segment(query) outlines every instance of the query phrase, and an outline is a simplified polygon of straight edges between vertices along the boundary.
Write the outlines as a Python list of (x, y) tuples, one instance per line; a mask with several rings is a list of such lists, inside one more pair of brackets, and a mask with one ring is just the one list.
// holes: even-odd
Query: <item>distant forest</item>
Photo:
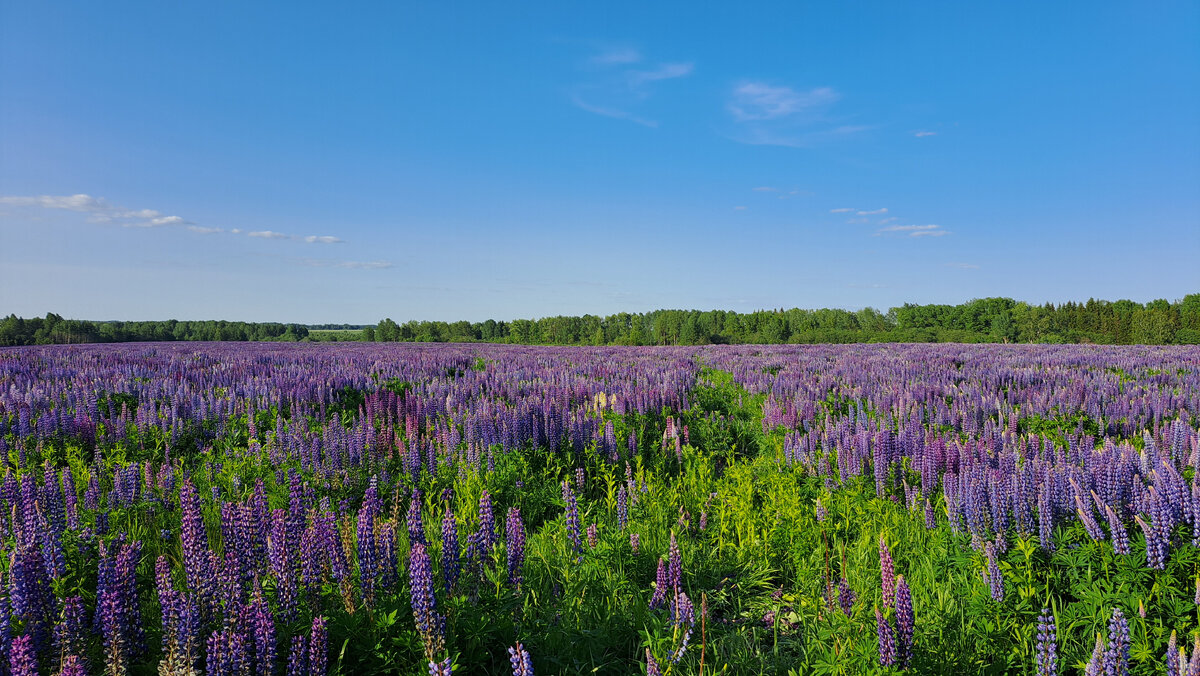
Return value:
[(764, 310), (748, 313), (727, 311), (667, 310), (599, 316), (560, 316), (529, 320), (468, 322), (410, 321), (400, 324), (386, 318), (373, 327), (340, 324), (313, 325), (211, 321), (161, 321), (123, 322), (68, 320), (52, 313), (43, 318), (24, 319), (11, 315), (0, 322), (0, 346), (40, 344), (149, 341), (366, 341), (389, 342), (483, 342), (573, 345), (661, 345), (895, 342), (1019, 342), (1123, 344), (1200, 344), (1200, 294), (1189, 294), (1179, 301), (1156, 300), (1143, 304), (1127, 300), (1035, 305), (1006, 298), (986, 298), (955, 305), (906, 305), (883, 312), (875, 309)]

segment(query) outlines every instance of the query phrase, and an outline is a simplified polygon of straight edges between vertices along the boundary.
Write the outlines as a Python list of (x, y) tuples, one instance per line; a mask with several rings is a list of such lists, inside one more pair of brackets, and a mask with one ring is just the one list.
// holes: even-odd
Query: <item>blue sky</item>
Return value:
[(508, 318), (674, 308), (879, 307), (1003, 295), (1031, 301), (1177, 298), (1200, 289), (1200, 3), (1184, 3), (729, 3), (502, 3), (350, 6), (252, 3), (35, 3), (0, 0), (0, 313), (108, 319), (214, 318), (311, 322)]

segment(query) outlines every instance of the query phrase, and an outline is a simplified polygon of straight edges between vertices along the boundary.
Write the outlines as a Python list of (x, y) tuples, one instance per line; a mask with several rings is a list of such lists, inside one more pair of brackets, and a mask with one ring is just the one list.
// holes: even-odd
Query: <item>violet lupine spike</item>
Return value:
[(581, 526), (577, 501), (568, 481), (563, 481), (562, 486), (563, 497), (567, 505), (565, 525), (568, 537), (572, 544), (577, 560), (582, 558), (582, 549)]
[(671, 662), (678, 663), (688, 647), (695, 622), (694, 606), (687, 595), (681, 591), (676, 593), (671, 605), (670, 612), (675, 634), (678, 638), (678, 646), (670, 655)]
[(619, 484), (617, 496), (617, 508), (618, 526), (620, 530), (624, 531), (627, 525), (628, 519), (628, 493), (624, 484)]
[[(1178, 645), (1176, 631), (1172, 630), (1164, 658), (1167, 676), (1186, 676), (1180, 673), (1180, 668), (1182, 662)], [(1038, 676), (1043, 676), (1039, 671)]]
[(411, 604), (416, 628), (424, 643), (427, 658), (432, 662), (435, 655), (442, 651), (444, 644), (442, 632), (442, 619), (436, 611), (436, 602), (433, 593), (432, 574), (430, 561), (424, 545), (416, 543), (411, 547), (409, 565)]
[(596, 524), (592, 522), (588, 527), (586, 532), (587, 536), (587, 541), (590, 548), (595, 549), (598, 543), (598, 530)]
[(844, 576), (840, 581), (838, 587), (838, 599), (839, 605), (843, 613), (847, 616), (851, 615), (854, 605), (857, 599), (857, 595), (850, 586), (847, 579)]
[(667, 583), (672, 593), (678, 593), (681, 587), (682, 579), (682, 569), (681, 552), (674, 531), (671, 531), (668, 555)]
[(247, 650), (245, 638), (242, 633), (234, 629), (223, 629), (213, 633), (209, 638), (207, 644), (207, 651), (206, 672), (208, 676), (244, 676), (250, 672), (250, 660)]
[(637, 533), (630, 533), (630, 545), (632, 553), (638, 554), (640, 547), (640, 535)]
[(1125, 676), (1128, 672), (1128, 664), (1130, 647), (1128, 622), (1119, 607), (1114, 609), (1108, 627), (1109, 632), (1107, 649), (1105, 650), (1103, 662), (1106, 676)]
[(1038, 620), (1035, 655), (1036, 676), (1057, 676), (1057, 646), (1056, 619), (1049, 608), (1043, 608)]
[(453, 670), (452, 658), (449, 657), (440, 662), (430, 661), (428, 664), (428, 672), (429, 676), (452, 676)]
[(82, 658), (74, 654), (68, 654), (63, 659), (59, 671), (56, 676), (87, 676), (87, 671)]
[(525, 557), (526, 534), (519, 509), (514, 506), (509, 509), (506, 521), (506, 550), (509, 581), (513, 588), (519, 590), (523, 581), (522, 573)]
[(276, 633), (273, 615), (264, 598), (260, 587), (256, 582), (253, 597), (249, 606), (250, 624), (254, 654), (254, 663), (255, 673), (261, 676), (271, 676), (274, 670), (274, 665), (277, 655)]
[(534, 672), (531, 657), (529, 653), (519, 641), (514, 647), (508, 647), (513, 676), (534, 676)]
[(877, 627), (879, 658), (881, 666), (892, 666), (896, 664), (896, 648), (895, 641), (890, 622), (879, 608), (875, 607), (875, 612)]
[(896, 597), (896, 639), (898, 660), (902, 668), (907, 668), (911, 661), (915, 627), (915, 617), (911, 592), (908, 584), (903, 575), (897, 576)]
[(1104, 676), (1105, 672), (1104, 660), (1105, 648), (1105, 643), (1102, 635), (1097, 634), (1096, 643), (1090, 658), (1085, 667), (1085, 676)]
[(292, 640), (285, 674), (288, 676), (311, 676), (309, 673), (309, 656), (307, 636), (303, 634), (299, 634), (292, 637)]
[(882, 534), (879, 539), (879, 547), (881, 578), (881, 584), (882, 602), (885, 608), (893, 608), (895, 595), (895, 582), (894, 563), (884, 536)]
[(9, 667), (11, 676), (38, 676), (38, 665), (36, 659), (36, 653), (33, 643), (33, 638), (29, 635), (23, 635), (12, 640), (9, 658)]
[(654, 591), (649, 602), (649, 609), (655, 609), (661, 607), (666, 603), (666, 592), (669, 586), (669, 580), (666, 565), (663, 559), (659, 558)]
[(422, 515), (421, 502), (421, 493), (418, 489), (413, 491), (406, 517), (407, 526), (410, 543), (415, 543), (428, 544), (426, 540)]
[(991, 597), (996, 602), (1002, 603), (1005, 597), (1005, 593), (1003, 576), (998, 564), (997, 556), (994, 544), (990, 541), (985, 544), (986, 567), (984, 577), (988, 584)]
[[(328, 636), (327, 621), (323, 616), (314, 617), (310, 630), (308, 643), (309, 655), (309, 676), (326, 676), (328, 668)], [(449, 669), (444, 673), (449, 674)]]
[(661, 670), (649, 648), (646, 648), (646, 665), (647, 669), (646, 676), (662, 676)]
[(452, 509), (448, 503), (442, 523), (442, 552), (441, 565), (446, 591), (451, 591), (458, 579), (460, 571), (460, 557), (457, 521)]

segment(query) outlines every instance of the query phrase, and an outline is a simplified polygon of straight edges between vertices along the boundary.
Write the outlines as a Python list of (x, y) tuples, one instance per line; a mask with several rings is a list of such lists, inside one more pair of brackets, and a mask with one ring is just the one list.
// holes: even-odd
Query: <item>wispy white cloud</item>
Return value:
[(840, 213), (846, 213), (853, 212), (856, 210), (853, 208), (835, 208), (830, 210), (830, 212), (835, 214)]
[(18, 207), (64, 210), (88, 214), (90, 220), (101, 222), (115, 222), (126, 227), (155, 227), (169, 225), (186, 225), (191, 223), (178, 216), (167, 216), (158, 210), (150, 209), (130, 209), (111, 204), (103, 199), (84, 194), (76, 194), (65, 196), (42, 195), (38, 196), (10, 196), (0, 197), (0, 204)]
[(888, 212), (888, 208), (880, 208), (875, 210), (861, 210), (857, 212), (857, 215), (863, 216), (880, 215), (884, 214)]
[(329, 244), (344, 243), (344, 240), (333, 236), (307, 236), (303, 238), (306, 243), (316, 243)]
[(897, 217), (887, 217), (889, 218), (880, 219), (877, 224), (884, 225), (901, 219)]
[(628, 120), (647, 127), (656, 128), (658, 125), (657, 121), (651, 120), (637, 116), (627, 111), (619, 109), (595, 105), (584, 100), (577, 94), (572, 96), (571, 100), (572, 104), (581, 109), (591, 113), (611, 118)]
[(593, 64), (602, 66), (625, 65), (639, 62), (642, 57), (640, 52), (635, 48), (623, 46), (609, 48), (591, 57), (588, 61)]
[(945, 263), (944, 266), (949, 268), (962, 269), (966, 270), (969, 269), (978, 269), (981, 267), (979, 265), (975, 264), (960, 262), (954, 262), (950, 263)]
[(940, 225), (891, 225), (882, 228), (876, 231), (876, 235), (895, 234), (901, 234), (905, 233), (911, 237), (940, 237), (950, 234), (950, 232), (942, 229)]
[(937, 135), (937, 132), (933, 131), (921, 130), (912, 132), (912, 135), (918, 138), (922, 138)]
[(247, 233), (249, 237), (279, 240), (292, 238), (288, 235), (283, 233), (267, 230), (261, 231), (252, 231)]
[(371, 270), (385, 269), (393, 267), (393, 263), (384, 260), (366, 261), (332, 260), (322, 259), (305, 259), (302, 263), (307, 267), (354, 269)]
[(744, 82), (734, 87), (728, 107), (736, 120), (743, 121), (771, 120), (790, 116), (828, 106), (841, 97), (830, 87), (822, 87), (803, 92), (784, 86), (774, 86), (761, 82)]
[(224, 232), (223, 228), (211, 227), (205, 227), (193, 225), (187, 226), (187, 230), (199, 234), (215, 234)]
[(690, 62), (666, 62), (639, 68), (632, 68), (632, 64), (640, 64), (643, 60), (642, 54), (636, 49), (625, 46), (605, 48), (587, 60), (589, 75), (588, 80), (571, 88), (567, 95), (571, 104), (580, 109), (601, 116), (630, 121), (640, 125), (653, 128), (658, 126), (658, 122), (636, 112), (652, 95), (657, 83), (689, 76), (694, 70), (694, 64)]

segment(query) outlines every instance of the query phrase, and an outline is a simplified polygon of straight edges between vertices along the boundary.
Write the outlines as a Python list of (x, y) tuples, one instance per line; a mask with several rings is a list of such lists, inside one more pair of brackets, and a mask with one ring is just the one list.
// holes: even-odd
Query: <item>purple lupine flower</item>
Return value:
[(448, 657), (444, 661), (440, 662), (429, 661), (428, 665), (428, 672), (429, 676), (452, 676), (453, 670), (452, 658)]
[(36, 653), (33, 643), (33, 638), (29, 635), (23, 635), (12, 640), (9, 659), (9, 665), (11, 676), (38, 676), (38, 665), (36, 659)]
[(1110, 505), (1103, 504), (1114, 548), (1115, 554), (1126, 555), (1131, 553), (1128, 533), (1124, 525), (1115, 511)]
[(272, 676), (277, 653), (276, 636), (273, 616), (263, 596), (261, 588), (256, 582), (253, 596), (249, 608), (250, 620), (249, 624), (253, 642), (255, 672), (260, 676)]
[(617, 502), (617, 510), (618, 526), (621, 531), (625, 530), (628, 520), (628, 493), (624, 484), (618, 485)]
[(495, 520), (489, 492), (485, 489), (481, 494), (479, 502), (479, 527), (476, 538), (479, 559), (485, 559), (490, 556), (492, 551), (496, 544), (496, 535)]
[(67, 654), (62, 661), (57, 676), (87, 676), (87, 672), (84, 662), (78, 655), (72, 654)]
[(894, 606), (895, 586), (895, 582), (894, 563), (887, 544), (882, 534), (879, 541), (882, 601), (884, 608), (890, 608)]
[(435, 655), (441, 652), (443, 646), (442, 625), (443, 621), (436, 611), (436, 602), (433, 593), (431, 564), (425, 546), (419, 543), (414, 543), (410, 551), (409, 571), (410, 577), (410, 595), (415, 625), (425, 645), (426, 655), (429, 661), (433, 661)]
[(207, 641), (207, 660), (206, 664), (208, 676), (245, 676), (250, 673), (250, 662), (245, 639), (242, 633), (234, 629), (224, 629), (214, 632)]
[(416, 543), (427, 544), (424, 528), (421, 506), (421, 492), (418, 490), (414, 490), (412, 495), (406, 517), (408, 531), (410, 543)]
[(896, 646), (890, 622), (877, 606), (875, 612), (877, 623), (878, 644), (880, 664), (883, 666), (891, 666), (896, 664)]
[(646, 676), (662, 676), (660, 669), (649, 648), (646, 649), (647, 672)]
[(985, 544), (986, 568), (984, 576), (989, 586), (989, 589), (992, 599), (998, 602), (1003, 602), (1005, 594), (1003, 576), (998, 564), (995, 546), (993, 542), (990, 541)]
[[(1187, 676), (1181, 673), (1180, 667), (1182, 662), (1178, 645), (1176, 631), (1173, 630), (1170, 636), (1167, 649), (1164, 658), (1166, 668), (1167, 676)], [(1044, 676), (1041, 672), (1037, 676)]]
[(818, 497), (815, 504), (815, 514), (817, 522), (824, 522), (826, 518), (827, 514), (826, 508), (822, 500)]
[(522, 582), (522, 570), (525, 558), (525, 550), (526, 536), (519, 509), (514, 506), (509, 509), (506, 522), (506, 547), (509, 581), (513, 588), (519, 590)]
[(86, 642), (86, 634), (88, 627), (88, 620), (82, 597), (76, 595), (65, 598), (61, 601), (60, 619), (54, 630), (54, 644), (56, 652), (60, 655), (83, 655), (87, 649)]
[(1106, 676), (1125, 676), (1128, 672), (1128, 664), (1130, 644), (1128, 623), (1120, 608), (1114, 608), (1108, 627), (1109, 631), (1108, 646), (1104, 653), (1103, 663)]
[(451, 506), (448, 503), (442, 523), (442, 550), (441, 567), (447, 593), (451, 590), (457, 581), (460, 571), (460, 557), (457, 522)]
[(675, 635), (679, 637), (678, 648), (671, 653), (670, 658), (672, 662), (677, 663), (687, 649), (694, 626), (695, 620), (694, 606), (687, 595), (681, 591), (676, 593), (670, 607), (670, 613)]
[(1038, 619), (1037, 639), (1035, 656), (1036, 666), (1036, 676), (1056, 676), (1057, 672), (1056, 619), (1048, 608), (1043, 608)]
[(666, 601), (666, 591), (669, 586), (667, 569), (664, 560), (660, 557), (658, 564), (656, 575), (655, 588), (649, 603), (649, 608), (654, 609), (663, 606)]
[[(308, 643), (309, 653), (309, 676), (326, 676), (328, 668), (328, 638), (327, 621), (322, 615), (314, 618), (311, 626)], [(449, 674), (448, 668), (444, 673)]]
[(513, 676), (534, 676), (534, 672), (530, 655), (529, 653), (519, 641), (514, 647), (508, 647)]
[(310, 660), (307, 637), (303, 634), (298, 634), (292, 637), (288, 661), (286, 669), (286, 676), (309, 676)]
[(1085, 676), (1104, 676), (1105, 672), (1104, 662), (1105, 646), (1103, 635), (1097, 634), (1095, 646), (1090, 659), (1085, 668)]
[(672, 530), (670, 537), (670, 541), (668, 554), (667, 583), (672, 593), (678, 593), (681, 586), (682, 576), (682, 570), (681, 553), (676, 538), (675, 534)]
[(9, 663), (9, 652), (12, 644), (10, 611), (9, 607), (7, 591), (0, 576), (0, 673)]
[(113, 544), (114, 554), (102, 543), (98, 574), (96, 621), (103, 639), (106, 669), (111, 673), (124, 674), (129, 660), (144, 649), (144, 638), (136, 591), (136, 566), (141, 550), (141, 541), (125, 544), (119, 541)]
[(899, 575), (897, 579), (896, 598), (896, 640), (899, 663), (902, 668), (907, 668), (911, 660), (915, 625), (915, 617), (912, 598), (909, 586), (903, 575)]
[(576, 554), (577, 559), (581, 558), (582, 554), (582, 549), (581, 526), (577, 501), (568, 481), (562, 482), (562, 493), (567, 505), (566, 520), (565, 524), (568, 536)]
[(857, 599), (857, 595), (850, 586), (847, 579), (844, 576), (840, 581), (838, 588), (838, 599), (839, 605), (843, 613), (848, 616), (852, 613), (853, 606)]
[(592, 522), (587, 529), (587, 540), (590, 548), (594, 549), (598, 543), (598, 532), (596, 524)]
[[(632, 551), (635, 555), (639, 552), (640, 546), (640, 535), (637, 533), (630, 533), (630, 546)], [(1198, 598), (1200, 598), (1200, 591), (1198, 591)], [(1200, 600), (1196, 603), (1200, 606)]]

